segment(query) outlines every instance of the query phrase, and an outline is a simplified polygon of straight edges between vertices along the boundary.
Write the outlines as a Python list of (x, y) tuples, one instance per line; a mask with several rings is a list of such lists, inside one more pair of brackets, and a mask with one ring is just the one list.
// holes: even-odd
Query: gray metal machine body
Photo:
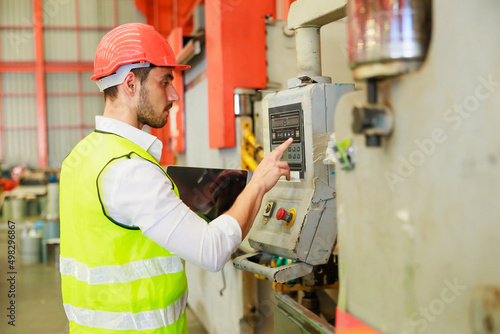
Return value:
[[(303, 276), (312, 270), (312, 266), (326, 263), (331, 255), (337, 234), (335, 190), (335, 170), (333, 165), (324, 164), (323, 160), (330, 135), (333, 131), (334, 119), (334, 111), (338, 100), (343, 94), (354, 90), (354, 84), (318, 84), (314, 83), (267, 95), (263, 101), (263, 136), (265, 155), (292, 136), (294, 141), (281, 159), (288, 162), (292, 173), (292, 181), (280, 179), (274, 188), (265, 195), (260, 210), (249, 234), (250, 245), (255, 249), (297, 261), (301, 263), (275, 268), (280, 271), (281, 279), (277, 280), (276, 275), (270, 274), (269, 268), (259, 268), (259, 265), (248, 260), (252, 255), (240, 257), (235, 260), (235, 267), (261, 274), (275, 281), (283, 281)], [(277, 213), (281, 207), (288, 213), (295, 211), (295, 217), (291, 223), (277, 218)], [(289, 267), (290, 275), (282, 275)], [(301, 266), (299, 270), (293, 266)], [(310, 269), (304, 271), (304, 266)]]

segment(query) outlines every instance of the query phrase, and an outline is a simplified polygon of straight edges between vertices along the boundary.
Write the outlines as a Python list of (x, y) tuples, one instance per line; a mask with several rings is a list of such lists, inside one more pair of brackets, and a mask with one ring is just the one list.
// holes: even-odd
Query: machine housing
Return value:
[[(335, 171), (334, 166), (323, 163), (324, 155), (334, 124), (334, 111), (338, 100), (343, 94), (354, 90), (354, 84), (320, 84), (314, 83), (270, 94), (263, 99), (263, 145), (266, 155), (288, 138), (293, 137), (294, 141), (281, 159), (288, 162), (292, 173), (292, 181), (286, 181), (283, 177), (264, 197), (260, 211), (249, 234), (250, 245), (256, 249), (312, 265), (325, 264), (330, 257), (337, 233), (335, 190)], [(280, 207), (288, 212), (295, 208), (295, 216), (291, 222), (276, 218)]]

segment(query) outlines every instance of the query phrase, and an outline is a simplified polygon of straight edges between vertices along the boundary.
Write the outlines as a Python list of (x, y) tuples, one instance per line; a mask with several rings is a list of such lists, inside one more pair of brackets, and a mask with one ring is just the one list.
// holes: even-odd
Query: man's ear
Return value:
[(132, 96), (136, 94), (139, 90), (139, 86), (140, 84), (138, 79), (136, 75), (131, 71), (130, 71), (125, 78), (123, 82), (122, 87), (124, 91), (127, 95)]

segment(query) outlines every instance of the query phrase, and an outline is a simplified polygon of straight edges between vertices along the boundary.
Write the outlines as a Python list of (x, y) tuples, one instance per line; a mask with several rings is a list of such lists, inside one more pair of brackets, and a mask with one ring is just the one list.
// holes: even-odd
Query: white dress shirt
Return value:
[[(133, 154), (131, 159), (122, 159), (111, 165), (103, 172), (101, 184), (102, 192), (102, 200), (108, 215), (121, 224), (139, 227), (144, 235), (172, 253), (189, 262), (211, 271), (217, 271), (221, 269), (242, 241), (242, 231), (237, 221), (229, 215), (222, 215), (209, 224), (192, 211), (175, 195), (170, 181), (159, 167)], [(158, 162), (161, 156), (162, 144), (156, 137), (123, 122), (102, 116), (96, 116), (96, 129), (118, 135), (133, 142), (151, 154)]]

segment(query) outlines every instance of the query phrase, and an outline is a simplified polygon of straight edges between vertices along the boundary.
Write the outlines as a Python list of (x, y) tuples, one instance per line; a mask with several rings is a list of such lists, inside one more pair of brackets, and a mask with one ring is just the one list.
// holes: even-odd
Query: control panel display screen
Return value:
[(303, 112), (301, 102), (293, 104), (269, 108), (270, 140), (271, 145), (270, 149), (272, 150), (291, 137), (295, 140), (288, 148), (281, 159), (288, 162), (291, 171), (299, 171), (302, 179), (304, 176), (305, 168), (303, 122)]

